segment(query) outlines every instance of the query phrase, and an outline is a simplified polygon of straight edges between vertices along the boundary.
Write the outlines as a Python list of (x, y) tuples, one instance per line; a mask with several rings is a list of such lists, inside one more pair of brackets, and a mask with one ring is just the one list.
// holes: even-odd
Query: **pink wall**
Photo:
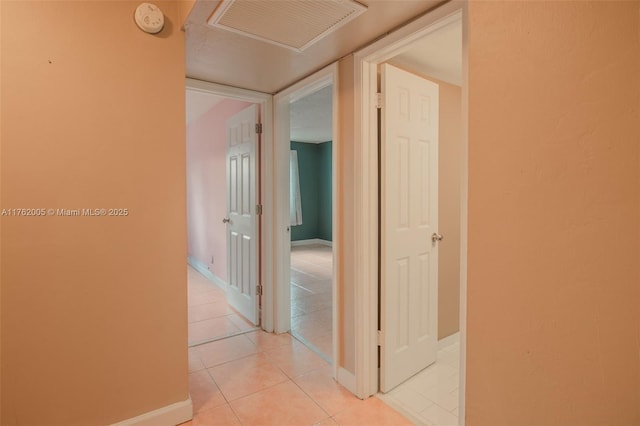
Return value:
[[(226, 120), (251, 104), (250, 103), (226, 99), (221, 102), (187, 126), (187, 216), (188, 238), (188, 255), (207, 265), (212, 273), (226, 281), (226, 226), (221, 222), (226, 215)], [(212, 255), (214, 260), (211, 265)]]

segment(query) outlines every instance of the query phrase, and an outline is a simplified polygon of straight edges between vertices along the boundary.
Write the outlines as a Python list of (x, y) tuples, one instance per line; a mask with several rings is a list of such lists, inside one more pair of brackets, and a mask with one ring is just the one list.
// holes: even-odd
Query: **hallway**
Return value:
[[(287, 426), (310, 425), (411, 425), (412, 423), (375, 396), (361, 401), (334, 381), (331, 375), (331, 365), (288, 334), (277, 335), (258, 330), (229, 337), (189, 348), (189, 383), (194, 412), (193, 420), (182, 425), (188, 426), (213, 425), (270, 425)], [(224, 334), (241, 332), (243, 324), (236, 322), (235, 313), (219, 298), (224, 293), (194, 270), (189, 268), (189, 283), (190, 309), (196, 297), (210, 298), (209, 307), (203, 311), (220, 313), (217, 317), (232, 324), (237, 328), (222, 326), (219, 330)]]

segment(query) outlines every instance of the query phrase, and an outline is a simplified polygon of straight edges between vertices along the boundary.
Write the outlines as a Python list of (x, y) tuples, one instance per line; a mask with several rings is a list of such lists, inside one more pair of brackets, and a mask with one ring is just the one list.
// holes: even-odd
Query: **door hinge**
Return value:
[(255, 133), (258, 134), (262, 134), (263, 130), (263, 128), (262, 123), (256, 123), (255, 128)]
[(263, 292), (263, 286), (261, 285), (257, 285), (256, 288), (256, 295), (261, 296), (262, 296)]
[(382, 108), (383, 97), (382, 93), (376, 93), (376, 98), (375, 100), (377, 110)]
[(377, 330), (377, 344), (378, 346), (382, 346), (383, 336), (383, 332), (381, 330)]
[(256, 214), (258, 215), (262, 215), (263, 213), (263, 206), (261, 204), (257, 204), (259, 205), (256, 205)]

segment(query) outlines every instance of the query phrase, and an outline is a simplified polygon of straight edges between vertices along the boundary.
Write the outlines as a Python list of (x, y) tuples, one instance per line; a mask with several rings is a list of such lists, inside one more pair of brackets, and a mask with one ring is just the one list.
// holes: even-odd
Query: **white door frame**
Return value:
[(290, 158), (290, 126), (289, 113), (290, 103), (333, 84), (332, 97), (332, 164), (332, 201), (333, 279), (332, 284), (333, 358), (333, 376), (337, 378), (339, 346), (337, 327), (339, 323), (338, 310), (339, 294), (337, 290), (342, 285), (341, 278), (338, 274), (341, 258), (340, 250), (342, 237), (338, 231), (338, 221), (337, 212), (341, 211), (341, 202), (338, 196), (339, 181), (338, 166), (338, 154), (341, 148), (338, 133), (338, 68), (336, 62), (274, 95), (275, 113), (275, 160), (277, 173), (274, 197), (277, 201), (275, 245), (277, 258), (276, 277), (275, 333), (281, 333), (289, 331), (291, 327), (290, 280), (290, 235), (289, 184), (290, 174), (289, 170)]
[(463, 35), (462, 43), (463, 65), (462, 100), (463, 124), (461, 200), (460, 283), (460, 396), (459, 413), (460, 425), (465, 424), (466, 346), (467, 247), (468, 151), (468, 59), (467, 51), (468, 5), (466, 1), (446, 3), (358, 52), (354, 54), (355, 76), (355, 175), (361, 177), (355, 181), (356, 223), (355, 236), (358, 249), (355, 266), (355, 385), (357, 397), (365, 398), (378, 392), (378, 348), (377, 344), (378, 300), (377, 287), (370, 284), (378, 282), (378, 202), (378, 169), (377, 112), (375, 100), (377, 89), (377, 65), (408, 49), (411, 43), (457, 19), (462, 19)]
[(276, 206), (273, 195), (275, 182), (273, 178), (274, 174), (273, 116), (273, 96), (269, 94), (186, 78), (186, 89), (192, 91), (211, 94), (231, 99), (254, 103), (260, 105), (260, 118), (263, 128), (260, 145), (260, 197), (263, 208), (260, 230), (260, 283), (263, 287), (263, 293), (261, 303), (260, 319), (262, 328), (271, 333), (274, 329), (274, 286), (275, 270), (274, 266), (277, 259), (272, 249), (274, 242), (273, 226), (276, 215)]

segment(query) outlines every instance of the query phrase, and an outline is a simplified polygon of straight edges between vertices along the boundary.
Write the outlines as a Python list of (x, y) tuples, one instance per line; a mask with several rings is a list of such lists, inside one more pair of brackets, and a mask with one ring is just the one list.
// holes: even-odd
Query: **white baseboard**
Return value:
[(356, 395), (356, 384), (355, 375), (342, 367), (339, 367), (337, 373), (337, 378), (338, 383), (355, 395)]
[(147, 413), (113, 424), (112, 426), (174, 426), (191, 420), (193, 416), (193, 408), (190, 396), (187, 400), (169, 405)]
[(460, 332), (457, 332), (438, 340), (437, 347), (438, 350), (460, 341)]
[(227, 283), (215, 274), (209, 270), (208, 266), (204, 263), (192, 256), (187, 256), (188, 264), (198, 271), (201, 274), (210, 281), (217, 285), (218, 287), (224, 291), (226, 291), (227, 287)]
[(332, 241), (329, 241), (321, 239), (309, 239), (305, 240), (291, 241), (291, 246), (297, 246), (312, 245), (317, 244), (332, 247)]

